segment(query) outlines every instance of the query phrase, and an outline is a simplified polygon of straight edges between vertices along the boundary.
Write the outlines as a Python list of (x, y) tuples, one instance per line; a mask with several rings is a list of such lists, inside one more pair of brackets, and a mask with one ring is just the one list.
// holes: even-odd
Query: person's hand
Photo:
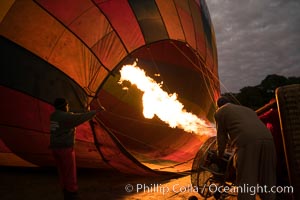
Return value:
[(96, 108), (96, 112), (105, 111), (105, 108), (102, 106), (100, 106), (97, 110)]
[(90, 109), (90, 106), (89, 105), (86, 107), (86, 111), (88, 111), (89, 113)]

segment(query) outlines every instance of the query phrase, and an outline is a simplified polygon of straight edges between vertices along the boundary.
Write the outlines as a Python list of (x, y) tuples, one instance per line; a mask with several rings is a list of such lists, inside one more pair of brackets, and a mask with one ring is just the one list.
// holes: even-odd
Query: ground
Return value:
[[(147, 177), (124, 174), (118, 172), (93, 169), (78, 169), (78, 181), (80, 189), (80, 194), (83, 200), (164, 200), (168, 199), (181, 200), (187, 199), (194, 194), (200, 200), (204, 199), (194, 190), (196, 189), (191, 189), (190, 175), (186, 175), (178, 176), (170, 175), (155, 177)], [(0, 187), (0, 200), (64, 200), (58, 184), (58, 176), (55, 168), (43, 168), (29, 167), (25, 168), (15, 167), (0, 167), (0, 177), (1, 182)], [(236, 199), (235, 197), (230, 197), (231, 200)]]

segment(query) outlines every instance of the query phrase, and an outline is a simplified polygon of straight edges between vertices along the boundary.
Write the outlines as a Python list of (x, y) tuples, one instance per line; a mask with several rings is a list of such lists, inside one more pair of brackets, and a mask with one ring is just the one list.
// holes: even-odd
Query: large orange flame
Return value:
[(124, 81), (128, 81), (132, 84), (136, 85), (138, 89), (144, 92), (143, 97), (143, 115), (147, 118), (151, 119), (155, 115), (163, 121), (167, 123), (170, 127), (175, 128), (175, 127), (183, 129), (187, 132), (191, 132), (202, 135), (204, 134), (208, 135), (212, 135), (211, 126), (210, 128), (206, 121), (199, 118), (195, 115), (191, 113), (186, 111), (183, 104), (177, 100), (177, 93), (169, 94), (161, 88), (161, 84), (159, 84), (154, 80), (146, 75), (145, 71), (137, 67), (137, 63), (135, 61), (133, 65), (124, 65), (120, 71), (121, 74), (120, 83)]

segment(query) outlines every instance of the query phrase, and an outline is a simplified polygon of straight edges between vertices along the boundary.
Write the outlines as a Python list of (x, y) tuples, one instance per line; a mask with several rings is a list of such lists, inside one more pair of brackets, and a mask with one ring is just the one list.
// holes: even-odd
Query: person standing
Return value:
[[(96, 114), (97, 110), (84, 113), (73, 113), (69, 111), (69, 105), (66, 99), (62, 98), (57, 98), (54, 102), (55, 111), (51, 114), (50, 119), (50, 148), (54, 157), (55, 162), (57, 166), (61, 186), (63, 190), (65, 200), (79, 199), (78, 192), (77, 176), (75, 156), (74, 146), (75, 144), (75, 139), (76, 127), (84, 122), (89, 120), (93, 118)], [(103, 110), (103, 108), (99, 109), (99, 110)]]
[[(258, 193), (262, 200), (274, 200), (276, 196), (275, 192), (271, 192), (271, 187), (276, 185), (276, 155), (274, 143), (272, 135), (270, 132), (254, 111), (244, 106), (234, 104), (226, 97), (221, 96), (218, 100), (217, 103), (218, 108), (215, 114), (215, 118), (217, 129), (217, 138), (218, 156), (222, 157), (226, 148), (226, 145), (230, 145), (236, 148), (236, 173), (238, 190), (238, 200), (255, 200), (255, 194)], [(266, 187), (266, 191), (264, 191), (264, 187)]]

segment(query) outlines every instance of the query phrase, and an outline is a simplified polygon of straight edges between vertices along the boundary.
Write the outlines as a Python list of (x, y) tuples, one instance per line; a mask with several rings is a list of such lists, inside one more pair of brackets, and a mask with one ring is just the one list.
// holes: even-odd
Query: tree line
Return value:
[(269, 75), (263, 80), (262, 80), (260, 84), (255, 86), (247, 86), (240, 89), (240, 92), (236, 93), (224, 93), (223, 95), (227, 96), (235, 101), (238, 101), (239, 104), (249, 107), (255, 110), (256, 110), (261, 107), (268, 103), (272, 98), (275, 98), (275, 92), (277, 87), (293, 84), (300, 84), (300, 77), (287, 77), (274, 74), (270, 75)]

